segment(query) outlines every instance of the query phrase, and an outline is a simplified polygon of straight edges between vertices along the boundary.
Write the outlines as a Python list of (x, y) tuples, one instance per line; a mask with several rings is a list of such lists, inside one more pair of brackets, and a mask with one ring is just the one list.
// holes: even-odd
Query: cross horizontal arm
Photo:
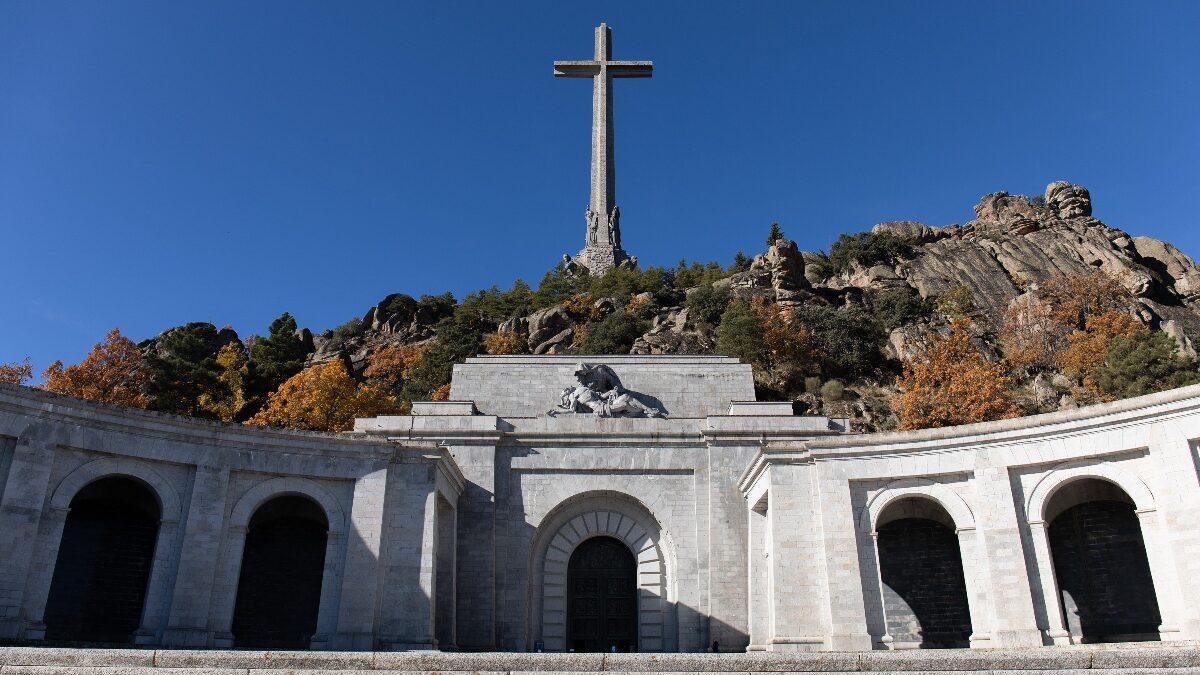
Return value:
[(600, 63), (596, 61), (554, 61), (554, 77), (593, 77), (600, 71)]
[(648, 61), (607, 61), (606, 68), (610, 76), (619, 78), (642, 77), (652, 77), (652, 62)]

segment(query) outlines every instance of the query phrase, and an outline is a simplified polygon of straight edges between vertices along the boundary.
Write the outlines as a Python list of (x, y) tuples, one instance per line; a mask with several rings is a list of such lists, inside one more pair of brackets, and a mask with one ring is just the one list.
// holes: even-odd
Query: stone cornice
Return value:
[(89, 401), (22, 386), (0, 383), (0, 413), (9, 413), (96, 431), (165, 440), (188, 445), (200, 445), (236, 450), (255, 449), (290, 453), (328, 455), (332, 452), (350, 458), (384, 459), (394, 453), (394, 446), (380, 440), (344, 433), (315, 432), (258, 427), (235, 423), (226, 423)]
[(1024, 417), (949, 427), (902, 432), (889, 432), (848, 436), (830, 439), (815, 439), (805, 444), (817, 461), (823, 461), (881, 454), (901, 454), (929, 451), (944, 451), (967, 447), (996, 446), (1030, 440), (1076, 435), (1109, 427), (1120, 427), (1156, 422), (1200, 412), (1200, 384), (1127, 399), (1074, 409)]

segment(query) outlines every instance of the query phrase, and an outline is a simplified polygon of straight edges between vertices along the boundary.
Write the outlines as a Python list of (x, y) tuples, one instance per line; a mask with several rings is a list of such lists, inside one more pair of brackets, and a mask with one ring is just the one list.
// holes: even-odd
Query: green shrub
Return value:
[(865, 268), (875, 265), (892, 263), (899, 259), (911, 256), (913, 251), (912, 242), (908, 239), (896, 236), (887, 232), (861, 232), (854, 234), (842, 234), (830, 248), (829, 257), (832, 267), (838, 271), (850, 270), (854, 261)]
[(756, 314), (748, 303), (738, 298), (730, 302), (721, 316), (719, 325), (716, 329), (716, 353), (738, 358), (743, 362), (759, 367), (766, 362), (767, 355), (764, 343), (764, 330)]
[(698, 327), (713, 329), (720, 323), (722, 315), (728, 306), (731, 298), (729, 288), (717, 288), (710, 284), (701, 286), (690, 293), (683, 304), (688, 310), (689, 319)]
[(826, 401), (840, 401), (844, 397), (845, 389), (843, 383), (838, 380), (829, 380), (820, 387), (821, 398)]
[(336, 344), (340, 345), (363, 334), (364, 330), (364, 325), (362, 319), (356, 317), (332, 329), (331, 340)]
[(973, 294), (970, 288), (966, 286), (958, 286), (936, 297), (936, 307), (939, 312), (952, 318), (961, 319), (968, 319), (977, 313), (977, 307), (973, 300)]
[(821, 393), (821, 379), (817, 376), (809, 376), (804, 379), (804, 391), (809, 394), (818, 395)]
[(839, 310), (825, 305), (805, 304), (795, 309), (796, 319), (811, 332), (813, 343), (822, 352), (821, 371), (826, 377), (858, 377), (878, 369), (885, 363), (881, 352), (886, 336), (874, 317), (858, 307), (845, 307)]
[(619, 309), (603, 319), (587, 325), (585, 337), (578, 350), (579, 353), (592, 355), (597, 354), (628, 354), (636, 340), (646, 332), (648, 323), (621, 309)]
[(880, 295), (873, 303), (872, 311), (876, 320), (885, 331), (889, 332), (900, 326), (916, 322), (929, 317), (934, 309), (934, 304), (927, 299), (923, 298), (913, 289), (909, 287), (905, 287), (888, 291)]

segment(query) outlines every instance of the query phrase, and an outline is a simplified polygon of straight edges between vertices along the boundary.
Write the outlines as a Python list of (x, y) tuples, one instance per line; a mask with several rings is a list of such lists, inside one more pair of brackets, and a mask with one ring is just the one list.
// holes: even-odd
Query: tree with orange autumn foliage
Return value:
[(1037, 296), (1050, 306), (1049, 317), (1052, 323), (1065, 329), (1065, 333), (1085, 329), (1088, 317), (1113, 311), (1128, 312), (1134, 305), (1133, 297), (1117, 278), (1101, 270), (1097, 270), (1088, 274), (1056, 276), (1042, 283), (1037, 291)]
[(1065, 374), (1082, 381), (1083, 387), (1101, 401), (1109, 397), (1101, 395), (1092, 375), (1094, 370), (1104, 365), (1107, 353), (1114, 339), (1133, 335), (1146, 329), (1137, 319), (1121, 311), (1110, 310), (1100, 314), (1087, 317), (1084, 330), (1076, 330), (1067, 336), (1067, 346), (1055, 355), (1056, 366)]
[(1054, 355), (1062, 336), (1062, 331), (1051, 318), (1051, 307), (1047, 302), (1032, 294), (1025, 294), (1014, 299), (1007, 309), (1002, 327), (998, 335), (1007, 363), (1017, 369), (1047, 367), (1053, 364)]
[(1009, 392), (1010, 383), (1001, 364), (989, 362), (971, 343), (963, 321), (954, 321), (949, 336), (934, 336), (926, 349), (920, 354), (904, 364), (903, 373), (895, 379), (900, 393), (893, 396), (892, 405), (899, 418), (898, 430), (907, 430), (954, 425), (1015, 417), (1022, 413)]
[(32, 365), (28, 356), (21, 362), (16, 362), (0, 364), (0, 382), (22, 385), (32, 377)]
[(336, 360), (308, 368), (288, 379), (275, 391), (269, 394), (266, 406), (246, 422), (253, 425), (320, 431), (346, 431), (352, 428), (355, 417), (370, 417), (399, 412), (399, 406), (385, 391), (373, 385), (360, 385), (351, 378), (342, 362)]
[[(1133, 305), (1133, 297), (1117, 279), (1105, 272), (1097, 270), (1087, 274), (1058, 276), (1045, 281), (1036, 289), (1015, 299), (1009, 306), (999, 336), (1007, 364), (1017, 369), (1035, 369), (1061, 365), (1063, 352), (1072, 349), (1072, 340), (1079, 341), (1088, 330), (1087, 325), (1094, 317), (1109, 316), (1104, 320), (1111, 329), (1113, 315), (1128, 315)], [(1064, 358), (1069, 362), (1079, 355), (1082, 345)], [(1097, 351), (1094, 344), (1090, 351)]]
[(750, 303), (740, 300), (730, 302), (715, 333), (718, 353), (737, 357), (752, 365), (756, 381), (767, 387), (783, 391), (797, 378), (816, 372), (819, 365), (820, 352), (815, 345), (810, 330), (796, 320), (795, 312), (757, 297)]
[(528, 354), (528, 336), (521, 332), (504, 330), (484, 335), (484, 346), (489, 354), (497, 355)]
[(367, 366), (363, 372), (366, 383), (392, 393), (398, 395), (405, 381), (410, 378), (421, 360), (426, 347), (419, 345), (403, 345), (398, 347), (386, 346), (375, 350), (367, 359)]
[(52, 392), (112, 404), (144, 409), (149, 404), (145, 391), (150, 376), (143, 365), (141, 350), (133, 341), (121, 334), (118, 328), (113, 328), (107, 333), (103, 342), (95, 344), (84, 360), (77, 364), (66, 367), (59, 359), (52, 363), (42, 374), (46, 381), (43, 387)]

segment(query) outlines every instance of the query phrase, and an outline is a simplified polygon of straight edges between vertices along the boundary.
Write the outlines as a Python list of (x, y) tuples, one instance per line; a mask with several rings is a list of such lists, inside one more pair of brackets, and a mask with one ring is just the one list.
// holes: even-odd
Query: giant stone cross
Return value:
[(593, 274), (600, 274), (617, 265), (633, 265), (637, 261), (621, 248), (619, 221), (620, 215), (615, 196), (615, 171), (613, 133), (612, 78), (652, 77), (652, 61), (611, 61), (611, 30), (603, 23), (595, 30), (595, 57), (589, 61), (554, 61), (554, 77), (593, 78), (593, 113), (590, 188), (590, 202), (586, 212), (587, 223), (584, 248), (573, 261), (587, 268)]

